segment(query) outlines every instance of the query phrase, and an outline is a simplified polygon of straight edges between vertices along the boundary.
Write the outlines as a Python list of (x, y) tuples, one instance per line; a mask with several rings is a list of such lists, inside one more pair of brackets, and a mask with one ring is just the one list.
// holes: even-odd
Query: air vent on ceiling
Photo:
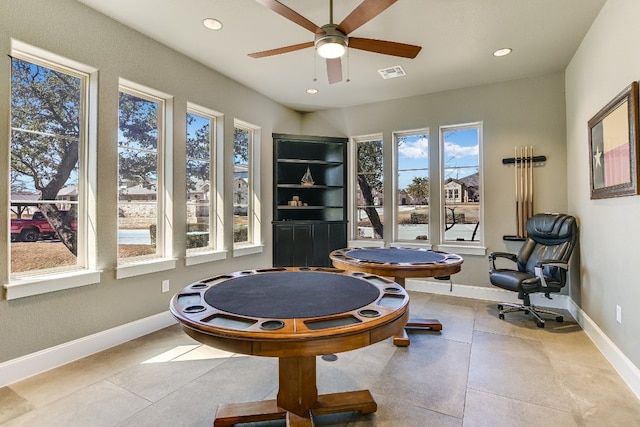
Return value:
[(404, 70), (401, 66), (395, 66), (387, 68), (378, 70), (379, 74), (381, 75), (383, 79), (388, 79), (405, 76), (406, 74)]

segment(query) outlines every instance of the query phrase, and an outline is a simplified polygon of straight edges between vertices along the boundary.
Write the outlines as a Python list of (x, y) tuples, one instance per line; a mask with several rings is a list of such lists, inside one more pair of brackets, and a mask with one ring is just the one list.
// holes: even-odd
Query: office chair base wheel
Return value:
[(561, 323), (562, 323), (564, 319), (563, 320), (563, 316), (559, 316), (555, 318), (556, 322)]
[(505, 318), (504, 314), (500, 314), (498, 315), (499, 319), (504, 320)]
[(537, 324), (537, 325), (539, 328), (543, 328), (545, 327), (545, 323), (543, 322), (538, 321)]
[(503, 308), (504, 308), (502, 304), (498, 304), (497, 306), (498, 310), (503, 310)]

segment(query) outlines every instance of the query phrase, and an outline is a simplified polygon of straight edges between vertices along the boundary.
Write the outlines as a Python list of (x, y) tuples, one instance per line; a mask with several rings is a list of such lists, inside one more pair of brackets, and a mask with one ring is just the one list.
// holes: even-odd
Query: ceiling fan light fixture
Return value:
[(322, 57), (328, 59), (339, 58), (345, 54), (348, 44), (348, 40), (346, 35), (336, 29), (336, 25), (329, 24), (322, 27), (324, 33), (317, 34), (315, 38), (315, 47), (318, 54)]

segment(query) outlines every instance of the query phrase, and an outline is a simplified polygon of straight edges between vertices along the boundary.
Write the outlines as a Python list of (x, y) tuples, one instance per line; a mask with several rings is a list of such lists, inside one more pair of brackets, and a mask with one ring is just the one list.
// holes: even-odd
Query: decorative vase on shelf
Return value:
[(306, 186), (310, 186), (314, 184), (313, 178), (312, 178), (309, 167), (307, 167), (307, 171), (306, 172), (303, 176), (301, 180), (301, 184)]

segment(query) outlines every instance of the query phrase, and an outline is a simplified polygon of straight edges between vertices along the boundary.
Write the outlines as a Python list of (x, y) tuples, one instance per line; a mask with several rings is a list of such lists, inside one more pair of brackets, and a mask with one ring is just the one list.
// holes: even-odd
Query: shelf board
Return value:
[(279, 158), (277, 163), (283, 163), (306, 164), (329, 165), (341, 165), (344, 163), (340, 161), (311, 160), (295, 158)]

